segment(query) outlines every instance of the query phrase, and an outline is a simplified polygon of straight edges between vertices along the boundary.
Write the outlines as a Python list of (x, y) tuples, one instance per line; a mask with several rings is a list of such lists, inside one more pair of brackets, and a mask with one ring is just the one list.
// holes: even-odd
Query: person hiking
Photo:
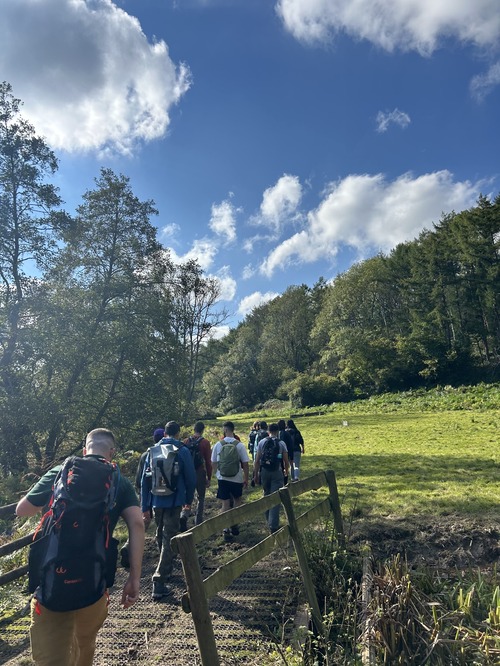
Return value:
[[(291, 435), (286, 429), (286, 424), (284, 419), (280, 419), (277, 423), (279, 430), (279, 439), (285, 443), (287, 450), (290, 469), (292, 469), (293, 463), (293, 456), (294, 452), (293, 447), (293, 440)], [(288, 481), (288, 476), (284, 478), (285, 486)]]
[[(212, 475), (211, 446), (209, 441), (203, 437), (205, 426), (203, 422), (199, 421), (194, 424), (193, 435), (183, 441), (184, 445), (188, 448), (192, 456), (196, 474), (196, 484), (197, 506), (195, 521), (195, 525), (199, 525), (203, 522), (204, 508), (206, 491), (210, 484)], [(191, 512), (190, 508), (184, 508), (181, 510), (180, 523), (180, 531), (186, 531), (187, 527), (187, 522)]]
[[(53, 592), (49, 610), (41, 601), (48, 590), (38, 586), (31, 601), (30, 641), (33, 661), (38, 666), (91, 666), (94, 657), (96, 637), (107, 616), (109, 599), (106, 589), (97, 591), (98, 598), (88, 605), (70, 610), (57, 610), (57, 594)], [(123, 518), (127, 526), (130, 543), (129, 553), (130, 561), (130, 570), (121, 594), (121, 602), (124, 608), (132, 606), (139, 597), (140, 578), (144, 545), (144, 523), (132, 483), (121, 475), (113, 480), (117, 487), (114, 502), (107, 515), (111, 536), (119, 518)], [(54, 495), (53, 491), (64, 465), (59, 465), (48, 471), (17, 504), (16, 516), (33, 516), (49, 503)], [(99, 461), (103, 461), (103, 466), (111, 462), (116, 448), (115, 437), (109, 429), (97, 428), (87, 434), (82, 456), (98, 461), (86, 463), (99, 465)], [(64, 540), (65, 523), (61, 520), (59, 541)], [(71, 599), (73, 606), (79, 606), (76, 596)], [(93, 591), (94, 580), (90, 580), (87, 587)], [(59, 566), (54, 573), (64, 573), (63, 567)], [(73, 584), (82, 581), (63, 581)], [(95, 540), (99, 539), (96, 531)]]
[[(140, 495), (142, 477), (148, 451), (148, 449), (141, 454), (138, 464), (135, 477), (135, 487)], [(129, 552), (129, 541), (127, 540), (122, 547), (120, 551), (120, 562), (122, 567), (128, 569), (130, 565)], [(164, 436), (164, 428), (156, 428), (153, 433), (153, 437), (154, 443), (158, 443)], [(149, 446), (148, 440), (144, 440), (143, 446)], [(161, 543), (157, 546), (161, 551)]]
[[(249, 465), (249, 456), (245, 446), (234, 434), (234, 424), (230, 421), (223, 423), (223, 438), (215, 444), (212, 450), (212, 460), (213, 470), (218, 480), (217, 498), (221, 500), (221, 513), (229, 510), (232, 506), (236, 507), (242, 504), (243, 488), (248, 487)], [(223, 535), (225, 541), (231, 541), (233, 536), (239, 535), (239, 528), (236, 524), (228, 528), (224, 528)]]
[(255, 442), (256, 436), (260, 429), (260, 421), (255, 421), (253, 424), (248, 436), (248, 450), (251, 457), (254, 462), (256, 447), (257, 449)]
[[(269, 425), (269, 435), (259, 441), (256, 454), (254, 469), (254, 480), (256, 484), (261, 483), (263, 488), (264, 496), (268, 495), (280, 489), (284, 484), (284, 477), (288, 475), (289, 463), (287, 449), (285, 443), (279, 439), (279, 425), (274, 423)], [(273, 533), (279, 529), (279, 519), (281, 503), (278, 501), (277, 505), (266, 511), (266, 518), (270, 532)]]
[(153, 584), (152, 601), (159, 601), (171, 592), (166, 584), (173, 570), (174, 555), (169, 541), (179, 532), (179, 521), (182, 507), (190, 508), (196, 484), (196, 475), (191, 454), (179, 439), (180, 427), (176, 421), (169, 421), (165, 427), (165, 437), (155, 446), (149, 449), (141, 483), (141, 505), (146, 529), (150, 522), (150, 512), (152, 508), (157, 527), (156, 535), (157, 543), (161, 543), (159, 560), (152, 577)]
[(291, 470), (291, 475), (292, 481), (299, 481), (300, 471), (301, 457), (305, 450), (303, 437), (292, 419), (288, 419), (286, 431), (291, 435), (293, 442), (293, 462)]

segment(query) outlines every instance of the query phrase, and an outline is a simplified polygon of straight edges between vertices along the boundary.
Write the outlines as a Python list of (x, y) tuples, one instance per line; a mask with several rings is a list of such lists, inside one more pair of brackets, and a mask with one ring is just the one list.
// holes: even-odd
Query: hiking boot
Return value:
[(223, 533), (224, 541), (229, 542), (233, 541), (232, 540), (232, 537), (231, 530), (227, 528), (226, 527), (223, 531)]
[(230, 527), (231, 533), (231, 534), (235, 536), (238, 536), (240, 533), (238, 525), (234, 525)]
[(169, 594), (169, 590), (163, 582), (157, 581), (153, 581), (153, 585), (152, 600), (154, 601), (158, 601)]
[(179, 522), (179, 528), (180, 532), (186, 532), (187, 530), (187, 516), (181, 516)]
[(124, 547), (123, 547), (120, 552), (121, 560), (121, 566), (126, 569), (130, 569), (130, 564), (128, 548)]

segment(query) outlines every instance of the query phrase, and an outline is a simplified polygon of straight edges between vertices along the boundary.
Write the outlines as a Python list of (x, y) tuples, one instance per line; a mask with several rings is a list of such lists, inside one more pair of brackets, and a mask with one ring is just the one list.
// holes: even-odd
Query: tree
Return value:
[[(50, 417), (43, 432), (42, 461), (52, 461), (63, 444), (73, 437), (77, 439), (90, 429), (105, 422), (120, 432), (132, 423), (137, 408), (131, 410), (131, 403), (144, 396), (148, 364), (147, 351), (151, 350), (153, 312), (158, 308), (153, 286), (160, 281), (156, 267), (161, 250), (149, 217), (157, 213), (151, 201), (142, 202), (133, 194), (127, 177), (115, 175), (110, 169), (102, 169), (94, 190), (85, 193), (75, 219), (65, 230), (64, 239), (66, 243), (48, 275), (46, 316), (39, 322), (40, 338), (39, 360), (36, 375), (40, 388), (51, 402)], [(171, 265), (163, 263), (160, 269), (167, 270)], [(125, 392), (125, 383), (131, 392)]]
[[(11, 85), (4, 81), (0, 86), (0, 378), (1, 401), (0, 428), (2, 464), (13, 458), (11, 464), (23, 467), (27, 463), (22, 447), (16, 444), (35, 437), (26, 425), (24, 388), (29, 385), (30, 377), (26, 375), (26, 360), (30, 354), (31, 318), (36, 311), (39, 291), (43, 279), (32, 277), (35, 269), (39, 271), (48, 256), (55, 251), (61, 218), (50, 214), (61, 202), (56, 187), (45, 180), (58, 169), (55, 155), (42, 138), (36, 135), (34, 127), (20, 115), (20, 100), (14, 98)], [(11, 456), (12, 449), (16, 449), (16, 456)]]

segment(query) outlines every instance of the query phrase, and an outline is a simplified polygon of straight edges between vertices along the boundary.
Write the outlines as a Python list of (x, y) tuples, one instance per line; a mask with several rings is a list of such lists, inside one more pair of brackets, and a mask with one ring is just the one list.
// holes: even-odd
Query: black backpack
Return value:
[(202, 436), (198, 437), (193, 435), (188, 438), (185, 444), (185, 446), (189, 451), (192, 457), (195, 469), (198, 469), (203, 466), (205, 462), (202, 454), (200, 450), (200, 443), (203, 438)]
[(281, 455), (280, 457), (281, 450), (278, 438), (268, 437), (263, 444), (261, 459), (260, 464), (261, 464), (261, 468), (270, 471), (275, 471), (281, 466)]
[(29, 589), (43, 606), (54, 611), (71, 611), (91, 605), (100, 599), (107, 588), (113, 584), (116, 565), (118, 540), (112, 539), (109, 527), (109, 510), (115, 505), (119, 482), (119, 472), (116, 465), (96, 456), (70, 456), (64, 463), (54, 482), (52, 495), (47, 512), (43, 516), (35, 533), (29, 556)]

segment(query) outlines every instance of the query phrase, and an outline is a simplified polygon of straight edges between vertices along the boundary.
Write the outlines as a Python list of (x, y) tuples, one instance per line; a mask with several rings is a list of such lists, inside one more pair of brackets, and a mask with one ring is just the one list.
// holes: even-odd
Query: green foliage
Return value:
[(309, 407), (337, 402), (344, 402), (353, 397), (347, 385), (342, 382), (341, 379), (322, 373), (318, 375), (313, 375), (306, 373), (301, 373), (288, 382), (284, 382), (278, 390), (278, 395), (287, 395), (293, 407)]

